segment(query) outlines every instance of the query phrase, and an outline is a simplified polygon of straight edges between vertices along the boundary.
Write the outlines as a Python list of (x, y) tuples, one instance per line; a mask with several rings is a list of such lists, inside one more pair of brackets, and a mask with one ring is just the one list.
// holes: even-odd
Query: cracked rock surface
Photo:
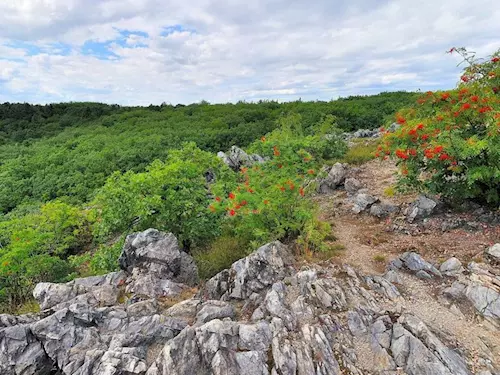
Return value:
[[(165, 300), (188, 289), (198, 279), (191, 258), (180, 250), (173, 235), (150, 230), (128, 236), (121, 259), (122, 271), (98, 277), (81, 279), (62, 285), (48, 284), (38, 285), (34, 292), (44, 310), (40, 314), (20, 316), (0, 315), (0, 374), (4, 375), (120, 375), (209, 375), (213, 374), (228, 375), (320, 375), (369, 374), (448, 375), (499, 374), (499, 348), (493, 341), (499, 333), (496, 324), (500, 321), (499, 276), (480, 265), (470, 263), (466, 270), (453, 259), (441, 269), (454, 274), (442, 276), (438, 268), (414, 253), (403, 254), (385, 275), (364, 275), (349, 266), (327, 263), (298, 265), (287, 246), (279, 242), (268, 243), (207, 281), (194, 297), (172, 304), (164, 304)], [(474, 318), (490, 323), (491, 335), (478, 326), (478, 333), (484, 345), (476, 351), (458, 342), (454, 334), (414, 308), (418, 294), (411, 291), (412, 284), (425, 285), (440, 282), (435, 300), (419, 300), (432, 307), (455, 300), (453, 312), (469, 307), (477, 314)], [(129, 286), (148, 276), (153, 283), (136, 294)], [(432, 275), (432, 279), (420, 280), (415, 275), (419, 270)], [(165, 285), (166, 281), (180, 285), (180, 289)], [(128, 303), (121, 300), (124, 293), (129, 294)]]

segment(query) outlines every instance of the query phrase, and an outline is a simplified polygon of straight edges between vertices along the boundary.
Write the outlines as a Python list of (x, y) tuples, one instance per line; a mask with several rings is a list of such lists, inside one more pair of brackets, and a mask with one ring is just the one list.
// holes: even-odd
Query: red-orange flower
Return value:
[(221, 202), (221, 198), (217, 196), (215, 199), (217, 202)]
[(500, 57), (494, 57), (491, 61), (494, 63), (499, 62), (500, 61)]
[(273, 149), (274, 156), (280, 156), (280, 152), (277, 146), (274, 146)]
[(397, 123), (401, 125), (405, 124), (406, 122), (406, 121), (403, 117), (399, 116), (397, 118)]
[(235, 194), (232, 192), (230, 192), (228, 197), (230, 198), (228, 199), (232, 199), (231, 200), (235, 198)]
[(210, 204), (209, 209), (211, 212), (215, 212), (216, 210), (216, 209), (212, 204), (211, 206)]
[(307, 172), (308, 174), (313, 175), (315, 173), (313, 169), (309, 169)]
[(409, 156), (408, 155), (405, 151), (398, 149), (395, 153), (397, 157), (398, 157), (405, 160), (408, 159)]
[(434, 151), (435, 153), (439, 153), (442, 152), (443, 148), (443, 146), (439, 145), (437, 146), (435, 146)]
[(471, 104), (469, 103), (464, 103), (461, 108), (463, 109), (461, 110), (466, 110), (471, 108)]
[(475, 95), (471, 97), (470, 96), (470, 100), (473, 102), (478, 102), (479, 98), (477, 95)]
[(442, 100), (446, 100), (450, 97), (450, 93), (446, 92), (445, 93), (441, 93), (441, 98)]
[(440, 155), (439, 159), (442, 161), (450, 159), (450, 156), (445, 153), (444, 153)]
[(268, 205), (269, 204), (269, 200), (265, 200), (264, 199), (263, 204)]
[(245, 200), (242, 200), (240, 203), (241, 206), (245, 206), (249, 203)]
[(229, 212), (230, 217), (231, 216), (235, 216), (236, 215), (236, 211), (233, 209), (232, 208)]
[(492, 110), (492, 108), (488, 106), (484, 106), (486, 107), (481, 107), (479, 110), (480, 113), (484, 113)]
[(427, 140), (429, 137), (429, 135), (427, 134), (423, 134), (421, 137), (422, 140)]
[(424, 128), (424, 124), (423, 123), (419, 123), (417, 126), (418, 131), (419, 130), (422, 130)]
[(262, 142), (265, 142), (266, 141), (266, 137), (264, 136), (262, 136), (261, 139)]
[(431, 159), (433, 159), (435, 155), (433, 151), (434, 150), (429, 149), (425, 149), (427, 150), (424, 150), (424, 154), (426, 158)]
[(302, 197), (303, 196), (305, 195), (304, 190), (302, 187), (299, 189), (299, 193)]

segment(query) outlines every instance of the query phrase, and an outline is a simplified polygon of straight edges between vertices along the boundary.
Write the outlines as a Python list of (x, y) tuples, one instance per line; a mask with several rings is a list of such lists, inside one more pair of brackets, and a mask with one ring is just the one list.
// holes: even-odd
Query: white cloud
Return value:
[[(491, 53), (500, 46), (500, 8), (491, 6), (491, 0), (444, 0), (440, 2), (400, 0), (368, 1), (327, 0), (290, 2), (283, 0), (244, 2), (223, 2), (212, 0), (194, 0), (190, 2), (147, 0), (21, 0), (0, 3), (0, 100), (22, 100), (40, 102), (74, 100), (89, 100), (134, 104), (193, 102), (205, 99), (212, 102), (266, 99), (328, 99), (343, 95), (368, 93), (397, 89), (447, 88), (454, 85), (459, 72), (456, 58), (443, 52), (453, 46), (467, 46), (482, 54)], [(94, 43), (101, 58), (86, 54), (82, 46)], [(109, 59), (103, 59), (107, 48), (110, 52)], [(141, 33), (122, 34), (124, 30)]]

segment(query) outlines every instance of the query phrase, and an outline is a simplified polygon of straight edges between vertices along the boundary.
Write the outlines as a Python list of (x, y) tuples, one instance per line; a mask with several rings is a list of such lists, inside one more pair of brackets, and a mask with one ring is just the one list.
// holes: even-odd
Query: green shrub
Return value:
[(347, 145), (343, 140), (341, 136), (341, 131), (337, 128), (334, 116), (328, 115), (321, 121), (310, 129), (311, 135), (305, 135), (302, 126), (302, 118), (299, 114), (291, 113), (279, 119), (278, 124), (278, 128), (265, 136), (266, 142), (254, 142), (249, 147), (249, 151), (263, 156), (274, 157), (274, 149), (269, 147), (269, 144), (275, 145), (282, 150), (286, 150), (290, 153), (306, 152), (313, 155), (318, 163), (340, 157), (347, 151)]
[(270, 158), (269, 162), (249, 168), (242, 168), (236, 188), (231, 191), (220, 190), (215, 191), (218, 195), (209, 207), (215, 216), (225, 215), (224, 226), (229, 233), (247, 243), (254, 249), (263, 244), (277, 239), (281, 240), (295, 238), (306, 230), (309, 224), (315, 220), (316, 214), (315, 205), (305, 196), (315, 189), (314, 179), (318, 174), (322, 158), (317, 158), (307, 150), (311, 146), (311, 142), (316, 136), (303, 137), (300, 125), (300, 117), (293, 115), (285, 117), (281, 122), (280, 128), (262, 138), (259, 142), (252, 145), (251, 150)]
[(33, 255), (28, 257), (25, 253), (19, 252), (10, 252), (1, 257), (0, 262), (0, 306), (7, 311), (12, 311), (32, 298), (31, 294), (34, 287), (38, 282), (59, 282), (66, 281), (66, 277), (70, 273), (71, 269), (67, 262), (55, 256), (44, 254)]
[(238, 238), (231, 236), (223, 236), (218, 238), (212, 243), (208, 249), (199, 249), (195, 251), (194, 258), (198, 268), (199, 274), (201, 279), (207, 279), (213, 276), (219, 272), (230, 267), (234, 262), (248, 255), (249, 251), (248, 243)]
[(36, 283), (43, 281), (55, 282), (64, 281), (72, 270), (71, 266), (64, 258), (74, 252), (78, 252), (88, 244), (90, 238), (89, 225), (85, 213), (77, 208), (61, 202), (50, 202), (37, 209), (30, 209), (26, 214), (18, 216), (14, 213), (4, 217), (0, 225), (0, 240), (2, 244), (0, 251), (0, 304), (11, 310), (31, 299), (31, 292)]
[(89, 223), (85, 213), (78, 208), (61, 202), (56, 201), (44, 204), (38, 209), (33, 209), (24, 215), (19, 215), (12, 214), (6, 217), (4, 221), (0, 223), (0, 239), (3, 243), (4, 249), (0, 251), (0, 255), (10, 252), (23, 253), (30, 255), (43, 253), (53, 255), (64, 256), (68, 253), (77, 251), (90, 241), (91, 236)]
[(199, 150), (193, 143), (185, 145), (181, 150), (172, 151), (165, 162), (155, 161), (142, 173), (115, 173), (99, 191), (93, 201), (95, 220), (95, 234), (103, 239), (112, 234), (146, 229), (152, 227), (174, 233), (186, 249), (201, 245), (220, 234), (220, 217), (209, 214), (207, 207), (210, 201), (209, 188), (204, 176), (205, 172), (212, 170), (220, 181), (227, 181), (231, 172), (215, 155)]
[(78, 255), (71, 256), (69, 259), (71, 266), (78, 272), (78, 276), (87, 276), (104, 274), (115, 271), (119, 269), (118, 259), (121, 253), (125, 239), (124, 234), (114, 244), (108, 245), (100, 244), (96, 250), (92, 252), (88, 252)]
[(395, 156), (400, 167), (400, 184), (406, 186), (441, 195), (448, 200), (455, 201), (471, 198), (497, 206), (500, 201), (500, 50), (489, 59), (479, 60), (463, 49), (451, 49), (461, 55), (468, 64), (461, 78), (462, 81), (456, 89), (443, 92), (428, 92), (420, 97), (415, 106), (402, 110), (396, 116), (396, 121), (403, 126), (395, 133), (384, 136), (384, 145), (380, 147), (379, 153), (380, 157), (390, 154)]

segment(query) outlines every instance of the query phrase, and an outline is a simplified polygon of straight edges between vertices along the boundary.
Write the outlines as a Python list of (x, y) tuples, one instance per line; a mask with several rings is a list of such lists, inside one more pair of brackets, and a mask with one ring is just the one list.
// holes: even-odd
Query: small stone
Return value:
[(204, 303), (199, 311), (196, 316), (197, 323), (203, 324), (215, 319), (234, 318), (235, 314), (234, 307), (230, 304), (223, 301), (214, 300), (212, 301), (208, 301)]
[(402, 282), (401, 278), (399, 274), (396, 270), (392, 270), (392, 269), (385, 273), (383, 277), (388, 281), (392, 283), (401, 284)]
[(430, 275), (426, 272), (422, 270), (421, 270), (416, 273), (416, 276), (421, 279), (432, 279), (432, 276)]
[(467, 286), (457, 281), (450, 286), (451, 287), (444, 289), (443, 293), (446, 297), (454, 299), (458, 299), (464, 295)]
[(416, 272), (421, 270), (430, 272), (435, 275), (440, 277), (442, 276), (439, 270), (438, 270), (431, 264), (426, 261), (418, 254), (414, 252), (405, 252), (400, 258), (403, 262), (406, 267), (411, 270)]
[(388, 216), (392, 213), (399, 211), (399, 207), (394, 205), (388, 204), (373, 204), (370, 209), (370, 214), (379, 218), (383, 218)]

